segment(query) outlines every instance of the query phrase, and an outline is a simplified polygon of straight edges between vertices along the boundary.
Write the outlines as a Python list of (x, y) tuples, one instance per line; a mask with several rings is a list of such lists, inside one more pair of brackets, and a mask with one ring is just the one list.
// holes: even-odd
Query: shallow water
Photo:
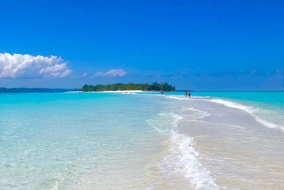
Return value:
[(283, 116), (280, 104), (239, 99), (233, 99), (231, 93), (229, 97), (211, 96), (194, 97), (189, 99), (177, 94), (162, 96), (154, 94), (74, 93), (57, 93), (43, 94), (0, 94), (0, 189), (284, 189), (284, 134), (282, 122)]
[(212, 103), (202, 100), (196, 100), (192, 101), (188, 101), (189, 106), (204, 112), (205, 117), (193, 121), (192, 114), (188, 118), (187, 113), (182, 112), (178, 113), (184, 118), (180, 123), (179, 128), (180, 132), (188, 135), (193, 138), (194, 142), (193, 148), (199, 152), (198, 159), (204, 168), (210, 171), (210, 175), (214, 178), (220, 189), (284, 189), (284, 134), (281, 130), (268, 128), (261, 123), (250, 114), (239, 109), (233, 108), (229, 108), (221, 104)]
[(154, 98), (138, 99), (134, 96), (111, 94), (22, 94), (16, 95), (1, 95), (0, 140), (1, 144), (0, 151), (0, 185), (1, 189), (92, 189), (97, 186), (104, 190), (112, 187), (123, 189), (131, 187), (142, 187), (155, 178), (147, 170), (148, 165), (156, 154), (161, 150), (161, 143), (166, 137), (158, 135), (152, 127), (148, 125), (147, 120), (159, 112), (160, 107), (153, 107), (152, 104), (158, 105)]

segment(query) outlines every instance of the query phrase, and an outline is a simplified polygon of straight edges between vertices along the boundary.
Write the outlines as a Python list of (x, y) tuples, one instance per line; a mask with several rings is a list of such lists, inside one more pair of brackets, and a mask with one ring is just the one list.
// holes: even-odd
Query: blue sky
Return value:
[(145, 0), (113, 1), (109, 0), (101, 1), (90, 0), (76, 1), (62, 1), (10, 0), (5, 2), (0, 2), (0, 85), (4, 87), (42, 87), (79, 88), (85, 83), (89, 84), (121, 82), (168, 82), (175, 85), (179, 89), (213, 90), (284, 90), (284, 0), (218, 1), (188, 0), (162, 1)]

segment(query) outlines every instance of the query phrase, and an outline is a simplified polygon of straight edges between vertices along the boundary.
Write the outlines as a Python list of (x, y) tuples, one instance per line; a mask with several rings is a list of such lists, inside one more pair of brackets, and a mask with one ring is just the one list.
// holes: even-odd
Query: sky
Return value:
[(284, 0), (239, 0), (210, 0), (103, 0), (72, 0), (66, 1), (44, 0), (10, 0), (0, 2), (0, 87), (79, 88), (85, 84), (104, 84), (121, 82), (126, 83), (130, 82), (139, 83), (166, 82), (175, 85), (177, 89), (204, 90), (284, 90)]

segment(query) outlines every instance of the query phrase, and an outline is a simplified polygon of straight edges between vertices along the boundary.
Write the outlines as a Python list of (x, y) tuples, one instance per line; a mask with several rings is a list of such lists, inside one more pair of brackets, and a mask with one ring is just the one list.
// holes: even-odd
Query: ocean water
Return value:
[(211, 101), (223, 104), (229, 107), (241, 109), (251, 114), (260, 122), (267, 126), (272, 128), (276, 128), (280, 129), (284, 131), (284, 100), (284, 91), (276, 91), (266, 92), (262, 91), (262, 92), (210, 92), (204, 93), (206, 92), (199, 92), (195, 94), (198, 96), (207, 96), (214, 98)]
[(192, 98), (185, 98), (182, 93), (169, 93), (162, 96), (156, 93), (74, 93), (0, 94), (0, 189), (110, 189), (247, 189), (284, 189), (284, 92), (194, 92)]

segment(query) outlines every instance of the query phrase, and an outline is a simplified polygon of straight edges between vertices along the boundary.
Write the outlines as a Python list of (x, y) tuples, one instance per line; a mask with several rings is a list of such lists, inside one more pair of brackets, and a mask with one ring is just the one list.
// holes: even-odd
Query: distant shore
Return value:
[[(140, 92), (144, 92), (141, 90), (118, 90), (116, 91), (88, 91), (87, 93), (91, 92), (91, 93), (95, 92), (104, 93), (127, 93)], [(86, 93), (85, 91), (84, 91), (79, 91), (77, 92)]]
[(128, 84), (121, 83), (107, 84), (103, 85), (101, 84), (93, 85), (89, 85), (85, 84), (80, 90), (81, 91), (86, 91), (84, 92), (91, 91), (126, 91), (131, 90), (152, 91), (175, 91), (175, 87), (171, 85), (166, 82), (165, 83), (161, 83), (153, 82), (152, 84), (144, 83), (137, 84), (133, 83), (126, 83)]
[(138, 92), (142, 92), (142, 90), (118, 90), (116, 91), (102, 91), (100, 92), (105, 92), (118, 93), (125, 93)]
[(140, 92), (144, 92), (141, 90), (119, 90), (115, 91), (86, 91), (88, 92), (82, 91), (77, 91), (80, 93), (131, 93)]

